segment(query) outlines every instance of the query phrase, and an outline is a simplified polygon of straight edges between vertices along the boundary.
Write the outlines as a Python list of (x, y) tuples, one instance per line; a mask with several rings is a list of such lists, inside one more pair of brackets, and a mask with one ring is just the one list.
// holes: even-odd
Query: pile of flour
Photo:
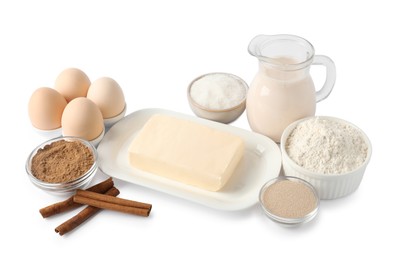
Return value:
[(299, 165), (315, 173), (332, 174), (338, 174), (352, 171), (359, 167), (366, 159), (368, 147), (358, 130), (346, 124), (323, 118), (316, 117), (299, 123), (291, 133), (286, 142), (286, 150), (289, 156)]

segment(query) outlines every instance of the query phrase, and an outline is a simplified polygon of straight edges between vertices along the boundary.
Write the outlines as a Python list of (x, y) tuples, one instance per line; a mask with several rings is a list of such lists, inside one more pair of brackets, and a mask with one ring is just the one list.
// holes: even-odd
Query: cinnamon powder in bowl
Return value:
[(36, 147), (29, 156), (26, 165), (26, 170), (31, 181), (38, 187), (52, 193), (59, 194), (70, 193), (77, 189), (85, 188), (90, 182), (98, 168), (97, 160), (98, 156), (94, 146), (87, 141), (74, 137), (62, 137), (49, 140)]

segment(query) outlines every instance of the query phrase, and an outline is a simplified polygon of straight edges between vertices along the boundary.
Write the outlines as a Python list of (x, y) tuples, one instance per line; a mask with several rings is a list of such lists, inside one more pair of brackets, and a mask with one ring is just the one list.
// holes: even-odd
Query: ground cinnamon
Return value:
[(81, 176), (90, 169), (94, 162), (94, 156), (87, 146), (78, 141), (72, 141), (60, 140), (54, 142), (39, 149), (32, 159), (31, 170), (33, 175), (39, 180), (50, 183), (60, 183), (74, 180)]
[[(43, 218), (45, 218), (67, 211), (74, 209), (83, 205), (74, 202), (73, 200), (73, 196), (72, 196), (67, 199), (63, 201), (50, 205), (39, 210), (39, 211)], [(113, 187), (114, 183), (112, 179), (113, 178), (109, 178), (104, 181), (97, 184), (87, 189), (89, 191), (95, 192), (98, 193), (104, 193)]]
[[(62, 224), (55, 228), (55, 232), (62, 236), (63, 235), (71, 231), (77, 227), (88, 219), (102, 209), (96, 207), (90, 206), (88, 206), (85, 208), (76, 215)], [(105, 194), (109, 196), (116, 196), (120, 193), (118, 189), (114, 187), (110, 188)]]

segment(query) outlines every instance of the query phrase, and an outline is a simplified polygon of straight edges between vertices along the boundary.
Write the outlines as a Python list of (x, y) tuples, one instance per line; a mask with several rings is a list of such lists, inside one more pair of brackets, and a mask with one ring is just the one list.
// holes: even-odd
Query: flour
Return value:
[(361, 135), (359, 131), (351, 126), (333, 120), (316, 117), (299, 123), (291, 133), (286, 142), (286, 150), (291, 159), (304, 168), (316, 173), (331, 174), (339, 174), (349, 172), (359, 167), (366, 159), (368, 147)]

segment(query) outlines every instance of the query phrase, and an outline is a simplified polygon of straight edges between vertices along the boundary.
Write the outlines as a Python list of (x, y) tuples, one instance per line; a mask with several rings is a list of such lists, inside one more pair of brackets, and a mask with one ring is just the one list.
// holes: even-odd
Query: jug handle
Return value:
[(331, 92), (334, 86), (336, 78), (336, 70), (334, 62), (327, 56), (323, 55), (315, 55), (313, 60), (312, 65), (322, 65), (326, 67), (326, 77), (325, 82), (321, 89), (316, 92), (316, 102), (319, 102), (327, 98)]

